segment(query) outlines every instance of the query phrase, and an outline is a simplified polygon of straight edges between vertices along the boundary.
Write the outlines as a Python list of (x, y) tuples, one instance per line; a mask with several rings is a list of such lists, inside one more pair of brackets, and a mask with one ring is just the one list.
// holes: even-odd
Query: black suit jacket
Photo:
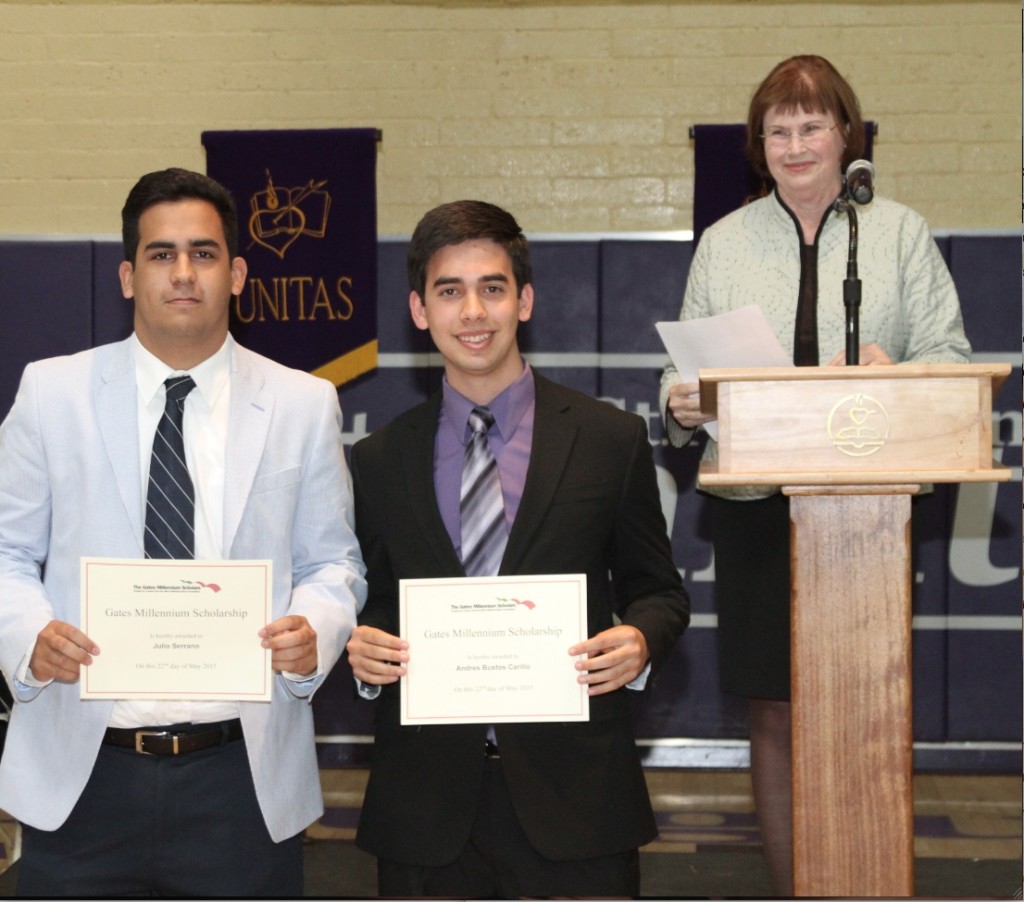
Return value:
[[(613, 626), (613, 613), (643, 632), (650, 650), (653, 677), (689, 621), (689, 601), (671, 557), (646, 426), (641, 418), (535, 375), (536, 397), (533, 444), (524, 492), (499, 573), (503, 575), (587, 574), (589, 635)], [(504, 724), (495, 726), (506, 780), (520, 823), (536, 851), (552, 860), (570, 860), (626, 851), (650, 841), (657, 832), (633, 736), (628, 689), (591, 698), (589, 722)], [(485, 761), (482, 752), (485, 724), (401, 727), (397, 684), (383, 688), (378, 704), (373, 760), (356, 843), (378, 857), (410, 864), (441, 866), (457, 858), (470, 835)], [(441, 402), (440, 393), (355, 445), (352, 456), (357, 532), (368, 569), (369, 596), (359, 621), (398, 635), (398, 579), (465, 575), (445, 529), (434, 492), (434, 444)]]

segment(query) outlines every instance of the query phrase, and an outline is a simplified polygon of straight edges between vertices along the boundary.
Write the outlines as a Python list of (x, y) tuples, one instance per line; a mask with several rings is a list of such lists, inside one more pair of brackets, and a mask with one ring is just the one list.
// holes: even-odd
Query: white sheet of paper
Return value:
[(268, 560), (227, 561), (143, 560), (81, 558), (81, 628), (101, 649), (91, 665), (82, 669), (81, 692), (82, 699), (141, 699), (270, 701), (272, 687), (271, 652), (262, 648), (258, 631), (272, 620), (272, 562)]
[[(759, 306), (752, 304), (720, 315), (685, 321), (657, 322), (656, 328), (681, 378), (688, 382), (698, 382), (698, 371), (703, 368), (759, 367), (792, 366), (794, 361), (785, 352)], [(717, 421), (711, 421), (704, 426), (712, 438), (717, 439)]]
[(400, 580), (400, 633), (410, 643), (408, 671), (401, 683), (401, 724), (489, 723), (589, 720), (589, 698), (574, 666), (578, 658), (567, 653), (570, 646), (587, 638), (587, 598), (585, 574), (535, 576)]

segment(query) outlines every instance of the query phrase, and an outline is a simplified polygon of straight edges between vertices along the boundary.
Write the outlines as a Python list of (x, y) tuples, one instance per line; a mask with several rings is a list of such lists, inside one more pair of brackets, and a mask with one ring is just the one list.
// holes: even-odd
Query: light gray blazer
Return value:
[[(292, 613), (304, 615), (317, 632), (323, 675), (310, 683), (295, 684), (276, 674), (271, 703), (240, 702), (242, 724), (258, 799), (271, 836), (276, 842), (300, 832), (323, 812), (315, 749), (311, 696), (338, 659), (365, 598), (364, 566), (353, 531), (350, 481), (343, 455), (340, 409), (335, 388), (325, 381), (283, 366), (232, 343), (231, 390), (225, 483), (223, 544), (229, 559), (273, 559), (273, 619)], [(27, 366), (13, 407), (0, 428), (0, 669), (13, 676), (39, 631), (52, 619), (80, 624), (80, 556), (142, 558), (144, 528), (132, 339)], [(114, 702), (79, 699), (79, 684), (54, 683), (38, 690), (14, 684), (16, 700), (0, 769), (0, 807), (17, 819), (41, 829), (54, 830), (67, 819), (91, 773)]]

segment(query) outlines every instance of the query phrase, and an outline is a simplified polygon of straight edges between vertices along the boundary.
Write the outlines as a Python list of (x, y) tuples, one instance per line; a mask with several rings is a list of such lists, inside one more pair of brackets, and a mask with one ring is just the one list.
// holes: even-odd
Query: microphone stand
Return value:
[(846, 212), (849, 228), (849, 240), (847, 270), (847, 276), (843, 284), (843, 297), (846, 314), (846, 366), (859, 366), (859, 310), (861, 303), (861, 282), (858, 276), (857, 266), (858, 222), (854, 206), (850, 201), (848, 186), (834, 203), (833, 208), (836, 213)]

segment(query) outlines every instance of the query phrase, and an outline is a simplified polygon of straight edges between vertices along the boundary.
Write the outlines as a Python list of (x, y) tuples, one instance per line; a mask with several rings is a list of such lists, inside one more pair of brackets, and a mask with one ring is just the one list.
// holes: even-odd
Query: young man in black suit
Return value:
[[(482, 201), (459, 201), (431, 209), (416, 227), (409, 251), (410, 313), (417, 328), (428, 330), (445, 363), (443, 390), (354, 446), (352, 456), (357, 532), (368, 568), (369, 597), (347, 650), (363, 695), (380, 695), (373, 762), (357, 838), (358, 846), (378, 857), (379, 893), (392, 896), (629, 896), (639, 894), (638, 848), (657, 833), (632, 730), (627, 690), (647, 687), (689, 621), (689, 601), (671, 556), (646, 426), (641, 418), (547, 380), (525, 363), (518, 350), (517, 325), (530, 319), (534, 301), (527, 241), (510, 213)], [(591, 702), (588, 722), (557, 722), (400, 726), (399, 686), (415, 648), (399, 636), (399, 579), (466, 576), (459, 498), (468, 413), (482, 406), (494, 417), (487, 436), (499, 469), (507, 532), (499, 575), (587, 574), (588, 639), (565, 649), (568, 656), (587, 656), (575, 665)]]

